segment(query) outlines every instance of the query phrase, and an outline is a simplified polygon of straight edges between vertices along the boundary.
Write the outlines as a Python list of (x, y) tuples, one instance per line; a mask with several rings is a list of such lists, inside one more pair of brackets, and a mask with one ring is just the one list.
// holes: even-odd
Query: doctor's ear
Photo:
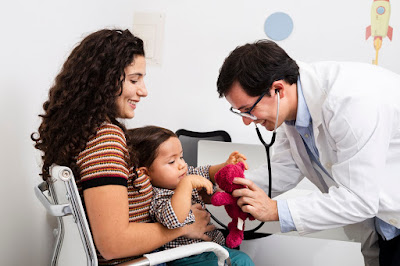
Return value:
[(279, 91), (279, 96), (280, 98), (284, 97), (285, 89), (285, 87), (282, 81), (283, 80), (281, 80), (273, 82), (271, 89), (271, 96), (272, 94), (272, 90), (276, 95)]

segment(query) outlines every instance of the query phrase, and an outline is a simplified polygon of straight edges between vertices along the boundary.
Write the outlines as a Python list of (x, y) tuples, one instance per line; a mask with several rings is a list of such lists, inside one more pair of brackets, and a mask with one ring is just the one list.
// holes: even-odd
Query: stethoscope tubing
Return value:
[(270, 153), (270, 146), (271, 148), (274, 143), (276, 138), (276, 132), (278, 125), (279, 115), (280, 97), (279, 90), (276, 90), (277, 98), (277, 108), (276, 115), (275, 124), (270, 143), (267, 144), (264, 140), (257, 125), (258, 124), (255, 124), (256, 132), (259, 139), (261, 143), (262, 143), (266, 150), (267, 160), (268, 164), (269, 184), (268, 196), (271, 198), (272, 190), (272, 176), (271, 172)]
[[(267, 144), (262, 137), (258, 127), (257, 128), (257, 124), (255, 124), (256, 132), (259, 139), (265, 148), (267, 157), (268, 175), (269, 182), (268, 197), (271, 198), (272, 194), (272, 174), (270, 156), (270, 147), (274, 144), (276, 137), (276, 131), (278, 126), (279, 114), (280, 99), (280, 95), (278, 90), (276, 90), (277, 98), (277, 111), (274, 129), (272, 133), (272, 137), (270, 143)], [(264, 222), (261, 222), (258, 226), (253, 229), (246, 231), (249, 232), (254, 232), (256, 231), (264, 225)]]

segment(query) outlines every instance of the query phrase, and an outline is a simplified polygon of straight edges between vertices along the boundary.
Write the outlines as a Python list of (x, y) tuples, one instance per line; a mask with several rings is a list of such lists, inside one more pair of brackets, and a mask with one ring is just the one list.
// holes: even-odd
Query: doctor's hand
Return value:
[(277, 202), (269, 198), (265, 192), (250, 180), (242, 178), (235, 178), (233, 183), (243, 185), (247, 187), (247, 188), (238, 189), (233, 191), (232, 195), (239, 198), (237, 203), (243, 212), (249, 213), (255, 218), (260, 221), (266, 222), (269, 221), (278, 221), (279, 219), (277, 207)]

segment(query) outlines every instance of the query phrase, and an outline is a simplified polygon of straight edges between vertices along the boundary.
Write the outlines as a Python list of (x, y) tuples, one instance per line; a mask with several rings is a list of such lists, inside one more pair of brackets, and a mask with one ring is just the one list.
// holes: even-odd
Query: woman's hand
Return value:
[(232, 152), (225, 163), (225, 165), (232, 164), (236, 164), (240, 162), (243, 162), (245, 166), (245, 170), (248, 170), (248, 166), (245, 160), (247, 160), (246, 156), (242, 154), (237, 151)]
[(242, 209), (243, 212), (249, 213), (256, 219), (263, 222), (272, 221), (278, 221), (279, 219), (277, 207), (277, 202), (269, 198), (265, 192), (251, 181), (252, 180), (241, 178), (235, 178), (233, 183), (243, 185), (247, 188), (237, 189), (232, 192), (232, 196), (239, 198), (237, 202), (238, 206)]
[(205, 210), (204, 210), (200, 204), (194, 204), (191, 209), (192, 211), (195, 216), (195, 221), (192, 225), (187, 225), (183, 228), (186, 228), (186, 233), (184, 236), (189, 238), (196, 239), (201, 239), (205, 241), (211, 241), (211, 238), (204, 233), (214, 230), (215, 230), (215, 226), (211, 224), (209, 224), (210, 220), (210, 214)]

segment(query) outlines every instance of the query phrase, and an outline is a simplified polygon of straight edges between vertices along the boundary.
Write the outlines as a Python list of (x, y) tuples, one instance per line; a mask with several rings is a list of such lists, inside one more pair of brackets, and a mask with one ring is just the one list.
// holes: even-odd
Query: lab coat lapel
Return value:
[(294, 126), (286, 126), (285, 128), (290, 144), (292, 154), (293, 158), (301, 172), (314, 184), (322, 191), (325, 192), (325, 187), (322, 183), (318, 175), (312, 165), (312, 163), (306, 150), (305, 145), (301, 137), (298, 133)]
[[(319, 151), (325, 151), (324, 147), (321, 147), (321, 143), (324, 142), (319, 140), (326, 136), (320, 136), (320, 132), (323, 131), (322, 118), (322, 106), (327, 96), (326, 88), (323, 87), (323, 83), (320, 79), (315, 70), (309, 65), (299, 62), (296, 63), (299, 65), (300, 76), (300, 80), (304, 97), (308, 108), (311, 115), (313, 126), (313, 131), (314, 137), (316, 141), (316, 146)], [(324, 152), (320, 152), (320, 160), (321, 162), (325, 161), (325, 157)]]

